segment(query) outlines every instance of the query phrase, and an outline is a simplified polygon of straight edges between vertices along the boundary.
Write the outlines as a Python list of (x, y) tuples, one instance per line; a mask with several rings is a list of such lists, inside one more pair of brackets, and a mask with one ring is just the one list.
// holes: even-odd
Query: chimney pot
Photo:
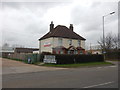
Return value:
[(73, 24), (70, 24), (69, 28), (72, 32), (73, 30)]
[(50, 32), (54, 29), (54, 25), (52, 20), (51, 22), (50, 27)]

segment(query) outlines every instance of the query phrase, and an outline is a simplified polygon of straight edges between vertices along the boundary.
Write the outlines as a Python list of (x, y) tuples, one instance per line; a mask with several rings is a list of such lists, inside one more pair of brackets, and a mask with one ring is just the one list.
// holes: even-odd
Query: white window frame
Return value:
[(63, 42), (63, 39), (62, 38), (58, 38), (58, 46), (62, 46)]
[(78, 40), (78, 46), (81, 46), (81, 40)]
[(69, 39), (68, 41), (69, 45), (72, 45), (72, 39)]

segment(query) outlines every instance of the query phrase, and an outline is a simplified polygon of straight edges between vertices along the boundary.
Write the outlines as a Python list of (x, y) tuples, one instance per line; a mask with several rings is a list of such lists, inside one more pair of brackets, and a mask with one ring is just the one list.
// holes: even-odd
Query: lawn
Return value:
[(87, 67), (91, 66), (95, 66), (108, 65), (114, 65), (112, 63), (108, 62), (87, 62), (89, 63), (84, 63), (70, 64), (42, 64), (40, 65), (40, 63), (36, 65), (44, 66), (54, 67), (58, 67), (71, 68), (80, 67), (87, 66)]

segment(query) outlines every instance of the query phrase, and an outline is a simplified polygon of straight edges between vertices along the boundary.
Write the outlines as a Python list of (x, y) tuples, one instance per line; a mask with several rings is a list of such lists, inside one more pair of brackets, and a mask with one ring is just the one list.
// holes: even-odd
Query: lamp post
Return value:
[(111, 15), (115, 13), (116, 12), (112, 12), (108, 14), (103, 16), (102, 18), (103, 22), (103, 48), (104, 60), (105, 58), (105, 36), (104, 29), (104, 25), (105, 17)]

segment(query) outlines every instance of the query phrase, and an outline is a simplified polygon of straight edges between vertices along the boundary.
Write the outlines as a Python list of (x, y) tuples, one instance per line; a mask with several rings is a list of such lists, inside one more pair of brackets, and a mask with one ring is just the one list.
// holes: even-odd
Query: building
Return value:
[(9, 45), (7, 43), (1, 47), (0, 48), (0, 57), (9, 57), (7, 56), (14, 53), (14, 48), (13, 47), (9, 47)]
[(100, 45), (92, 45), (92, 47), (90, 43), (90, 49), (88, 50), (86, 50), (86, 54), (102, 54), (102, 50)]
[(40, 49), (34, 48), (15, 48), (14, 53), (32, 53), (39, 50)]
[(70, 24), (69, 28), (65, 26), (61, 25), (59, 25), (55, 27), (54, 26), (53, 22), (51, 22), (50, 27), (50, 28), (49, 32), (39, 39), (39, 47), (40, 53), (47, 52), (57, 54), (80, 54), (85, 53), (85, 41), (86, 39), (82, 37), (73, 31), (73, 26), (74, 25)]
[(90, 49), (92, 50), (86, 50), (86, 54), (102, 54), (102, 50), (98, 49), (94, 50)]

